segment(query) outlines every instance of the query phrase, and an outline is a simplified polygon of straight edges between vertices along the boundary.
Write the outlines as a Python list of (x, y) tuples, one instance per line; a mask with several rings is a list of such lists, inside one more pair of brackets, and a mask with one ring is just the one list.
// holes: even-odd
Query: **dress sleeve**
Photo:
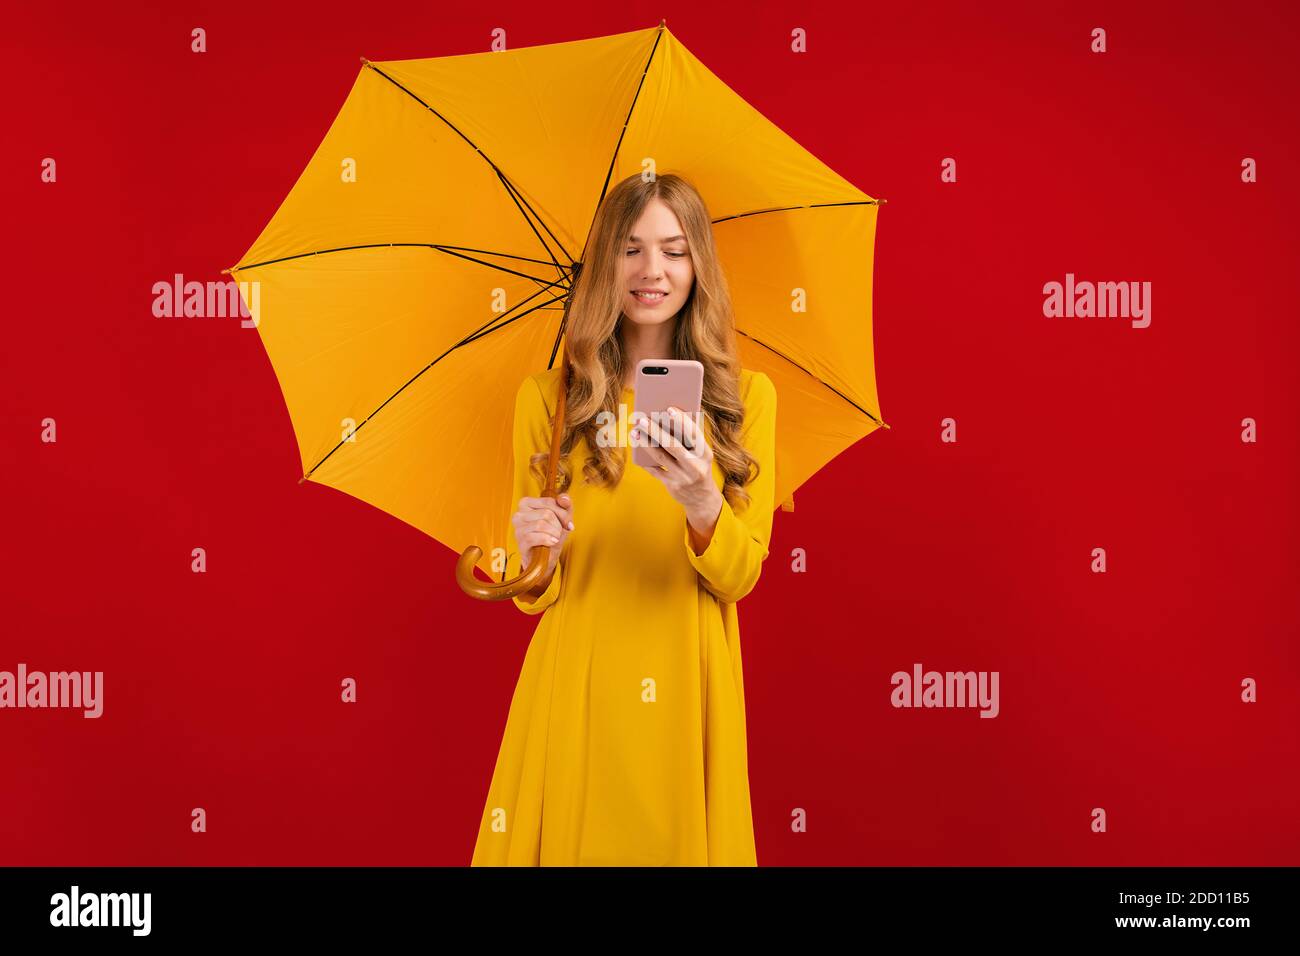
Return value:
[[(549, 450), (551, 433), (549, 415), (543, 399), (541, 388), (535, 377), (529, 376), (521, 385), (516, 396), (513, 436), (514, 481), (510, 509), (512, 514), (523, 496), (540, 497), (543, 490), (530, 472), (529, 459), (535, 453)], [(565, 557), (562, 553), (546, 591), (534, 601), (521, 594), (511, 599), (519, 609), (529, 615), (541, 614), (560, 597)], [(506, 568), (506, 579), (513, 578), (524, 570), (520, 561), (520, 550), (511, 521), (508, 532), (508, 552)]]
[(767, 557), (773, 519), (775, 487), (775, 421), (777, 402), (775, 386), (765, 373), (756, 372), (751, 381), (750, 398), (740, 436), (741, 443), (758, 461), (760, 472), (746, 488), (751, 499), (738, 515), (724, 498), (711, 541), (702, 554), (696, 555), (692, 546), (689, 525), (683, 521), (683, 539), (687, 558), (696, 570), (703, 585), (721, 601), (731, 603), (737, 602), (751, 591), (758, 581), (763, 560)]

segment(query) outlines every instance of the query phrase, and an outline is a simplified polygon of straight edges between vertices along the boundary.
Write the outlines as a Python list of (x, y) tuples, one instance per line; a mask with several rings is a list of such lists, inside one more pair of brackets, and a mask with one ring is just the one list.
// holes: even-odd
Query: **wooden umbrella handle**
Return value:
[[(551, 546), (538, 546), (531, 551), (529, 567), (513, 580), (487, 583), (475, 576), (474, 570), (483, 552), (477, 545), (471, 545), (464, 550), (457, 562), (456, 579), (462, 590), (472, 597), (491, 601), (502, 600), (535, 591), (545, 577)], [(566, 344), (562, 357), (559, 393), (553, 423), (546, 482), (542, 497), (555, 497), (562, 429), (565, 416), (569, 374), (570, 370)], [(531, 597), (540, 597), (539, 592)]]

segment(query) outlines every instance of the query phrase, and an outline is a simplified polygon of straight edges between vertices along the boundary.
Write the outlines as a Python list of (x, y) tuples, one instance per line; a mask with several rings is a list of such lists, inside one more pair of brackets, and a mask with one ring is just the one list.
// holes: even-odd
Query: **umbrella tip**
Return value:
[(364, 65), (369, 65), (371, 61), (370, 61), (365, 57), (361, 55), (360, 62)]
[(298, 484), (301, 484), (307, 480), (307, 475), (303, 475), (298, 481)]
[(662, 19), (659, 26), (662, 28), (666, 25), (666, 18)]
[(235, 267), (230, 267), (221, 270), (221, 274), (231, 274)]

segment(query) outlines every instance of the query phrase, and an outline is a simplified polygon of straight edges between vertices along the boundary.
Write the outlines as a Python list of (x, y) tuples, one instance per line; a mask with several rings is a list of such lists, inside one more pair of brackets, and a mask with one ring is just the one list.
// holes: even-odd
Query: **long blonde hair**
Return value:
[[(607, 410), (616, 422), (627, 365), (619, 330), (623, 317), (625, 281), (621, 254), (645, 207), (655, 198), (661, 199), (676, 215), (687, 238), (694, 271), (694, 284), (675, 320), (672, 358), (699, 360), (704, 369), (701, 409), (708, 440), (724, 478), (723, 495), (736, 509), (750, 501), (744, 486), (758, 476), (759, 462), (738, 442), (745, 409), (739, 395), (740, 368), (730, 294), (717, 256), (709, 213), (698, 191), (685, 179), (669, 172), (646, 182), (638, 172), (611, 188), (596, 213), (584, 262), (574, 286), (565, 332), (571, 373), (561, 440), (557, 493), (567, 490), (573, 481), (569, 456), (579, 435), (593, 452), (583, 464), (584, 481), (611, 488), (620, 481), (625, 463), (621, 446), (602, 447), (597, 440), (597, 413)], [(535, 453), (529, 460), (534, 473), (544, 488), (548, 452)]]

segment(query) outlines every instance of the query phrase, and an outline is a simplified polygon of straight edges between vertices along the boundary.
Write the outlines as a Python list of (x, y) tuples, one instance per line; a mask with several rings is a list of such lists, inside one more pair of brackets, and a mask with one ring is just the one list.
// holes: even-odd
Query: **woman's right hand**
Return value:
[(527, 569), (534, 547), (550, 546), (547, 577), (553, 573), (568, 535), (573, 529), (573, 507), (569, 494), (562, 494), (557, 497), (521, 497), (518, 509), (512, 516), (512, 524), (521, 555), (521, 570)]

